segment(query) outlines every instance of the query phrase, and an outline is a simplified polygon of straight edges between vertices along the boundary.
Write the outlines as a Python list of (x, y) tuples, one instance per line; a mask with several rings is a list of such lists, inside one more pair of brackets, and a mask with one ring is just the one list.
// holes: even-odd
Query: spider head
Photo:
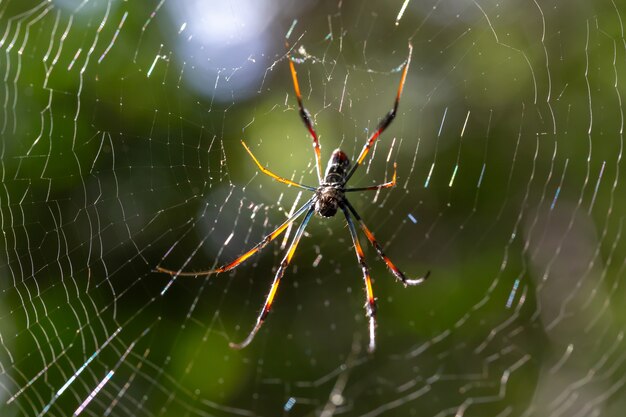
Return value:
[(320, 216), (325, 217), (332, 217), (336, 214), (339, 207), (339, 202), (342, 197), (341, 191), (337, 188), (333, 186), (323, 186), (318, 189), (316, 193), (317, 197), (315, 205), (315, 210)]
[(343, 184), (350, 167), (350, 161), (345, 153), (340, 149), (335, 149), (332, 154), (330, 158), (326, 169), (324, 183), (328, 185), (333, 184), (341, 183)]

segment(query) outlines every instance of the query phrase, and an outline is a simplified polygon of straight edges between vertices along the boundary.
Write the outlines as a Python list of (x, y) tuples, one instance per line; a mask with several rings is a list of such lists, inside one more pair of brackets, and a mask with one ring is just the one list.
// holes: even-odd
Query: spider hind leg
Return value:
[(313, 146), (315, 154), (316, 164), (316, 168), (319, 182), (322, 183), (321, 151), (321, 149), (317, 133), (314, 128), (310, 113), (304, 106), (298, 80), (297, 75), (293, 61), (289, 59), (290, 70), (292, 77), (294, 88), (294, 90), (298, 104), (300, 117), (305, 125), (311, 136), (313, 141)]
[(350, 171), (346, 177), (346, 181), (351, 177), (359, 166), (360, 166), (378, 138), (388, 127), (392, 123), (396, 116), (400, 100), (404, 87), (411, 60), (413, 46), (409, 43), (409, 53), (403, 70), (393, 106), (388, 112), (380, 121), (375, 130), (368, 139), (365, 144)]

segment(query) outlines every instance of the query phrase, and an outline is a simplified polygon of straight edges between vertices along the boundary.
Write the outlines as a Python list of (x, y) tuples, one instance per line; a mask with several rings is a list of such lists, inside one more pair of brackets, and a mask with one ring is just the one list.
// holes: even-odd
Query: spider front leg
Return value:
[(415, 279), (408, 279), (403, 272), (398, 269), (393, 263), (384, 253), (381, 246), (377, 241), (375, 237), (354, 208), (347, 199), (344, 199), (344, 203), (357, 220), (361, 228), (381, 259), (385, 262), (388, 267), (392, 272), (405, 286), (414, 285), (418, 285), (424, 282), (430, 276), (430, 271), (427, 271), (422, 277)]
[(313, 146), (315, 154), (317, 171), (319, 183), (322, 184), (323, 181), (321, 159), (321, 151), (318, 137), (313, 127), (313, 125), (309, 111), (304, 107), (299, 86), (297, 75), (293, 61), (289, 60), (290, 69), (292, 77), (296, 96), (299, 108), (299, 114), (313, 139)]
[(250, 344), (261, 327), (270, 311), (278, 288), (283, 275), (293, 256), (304, 231), (314, 211), (313, 207), (310, 207), (302, 223), (298, 228), (290, 245), (277, 271), (268, 295), (254, 327), (245, 339), (240, 343), (236, 343), (230, 342), (229, 347), (236, 349), (241, 349)]
[(289, 218), (282, 224), (272, 232), (266, 236), (257, 244), (252, 248), (232, 261), (215, 269), (199, 271), (197, 272), (173, 270), (157, 266), (155, 271), (165, 273), (174, 276), (200, 276), (221, 273), (235, 268), (250, 257), (264, 248), (268, 244), (279, 236), (303, 213), (308, 209), (310, 210), (314, 199), (312, 198), (301, 207)]
[(376, 349), (375, 339), (376, 317), (377, 308), (370, 276), (362, 248), (359, 242), (355, 227), (348, 211), (342, 203), (341, 208), (345, 216), (354, 246), (357, 258), (362, 270), (366, 293), (366, 305), (365, 303), (366, 314), (369, 319), (369, 330), (370, 342), (367, 350), (371, 353)]

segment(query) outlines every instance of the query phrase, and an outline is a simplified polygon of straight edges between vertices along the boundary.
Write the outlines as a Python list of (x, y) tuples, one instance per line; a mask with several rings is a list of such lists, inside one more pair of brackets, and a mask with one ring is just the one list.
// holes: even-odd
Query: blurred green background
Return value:
[[(626, 251), (622, 231), (626, 203), (622, 157), (626, 71), (625, 6), (613, 1), (366, 1), (350, 2), (224, 1), (7, 1), (0, 3), (0, 132), (1, 136), (0, 239), (0, 415), (5, 416), (67, 415), (368, 416), (621, 416), (624, 408), (624, 262)], [(350, 184), (363, 187), (388, 181), (398, 163), (398, 187), (378, 193), (352, 193), (349, 198), (395, 263), (412, 278), (431, 270), (431, 280), (419, 287), (402, 288), (361, 235), (378, 300), (377, 351), (370, 355), (361, 273), (343, 218), (313, 218), (280, 287), (272, 313), (250, 347), (236, 352), (227, 343), (242, 341), (253, 326), (285, 248), (282, 237), (235, 270), (218, 276), (174, 279), (154, 268), (201, 270), (228, 262), (262, 239), (309, 196), (260, 174), (240, 143), (243, 138), (264, 166), (294, 181), (316, 185), (315, 162), (308, 134), (299, 117), (288, 66), (288, 54), (296, 64), (303, 96), (320, 136), (324, 163), (338, 146), (353, 158), (393, 102), (410, 42), (414, 49), (398, 115)]]

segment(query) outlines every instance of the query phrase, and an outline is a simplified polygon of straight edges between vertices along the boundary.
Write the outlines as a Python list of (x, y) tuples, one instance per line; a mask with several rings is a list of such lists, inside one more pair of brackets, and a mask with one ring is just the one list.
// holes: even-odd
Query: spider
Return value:
[(280, 182), (313, 192), (313, 196), (288, 219), (253, 247), (229, 263), (214, 269), (196, 272), (190, 272), (171, 270), (158, 266), (155, 270), (174, 276), (198, 276), (223, 273), (235, 268), (265, 247), (284, 232), (292, 223), (304, 213), (304, 219), (298, 228), (276, 273), (263, 307), (259, 314), (255, 325), (243, 342), (229, 344), (230, 348), (241, 349), (250, 344), (266, 319), (270, 311), (282, 277), (294, 254), (307, 225), (314, 213), (326, 218), (334, 216), (340, 208), (344, 214), (359, 264), (362, 270), (366, 296), (365, 310), (369, 321), (369, 342), (368, 351), (373, 352), (376, 346), (375, 341), (376, 316), (377, 308), (368, 267), (366, 263), (363, 251), (358, 239), (353, 217), (379, 256), (399, 281), (405, 286), (420, 284), (428, 278), (430, 271), (418, 279), (408, 279), (384, 253), (381, 246), (345, 195), (350, 192), (376, 190), (394, 187), (396, 183), (396, 175), (397, 167), (395, 163), (392, 181), (370, 187), (347, 188), (346, 184), (363, 161), (378, 138), (395, 118), (410, 63), (413, 45), (409, 44), (409, 54), (401, 76), (400, 82), (392, 109), (382, 118), (373, 134), (369, 137), (353, 165), (341, 149), (333, 150), (324, 174), (322, 175), (320, 144), (310, 114), (303, 104), (297, 76), (293, 61), (288, 59), (300, 116), (312, 138), (319, 184), (315, 187), (301, 184), (279, 176), (261, 165), (248, 146), (242, 140), (242, 144), (261, 172)]

